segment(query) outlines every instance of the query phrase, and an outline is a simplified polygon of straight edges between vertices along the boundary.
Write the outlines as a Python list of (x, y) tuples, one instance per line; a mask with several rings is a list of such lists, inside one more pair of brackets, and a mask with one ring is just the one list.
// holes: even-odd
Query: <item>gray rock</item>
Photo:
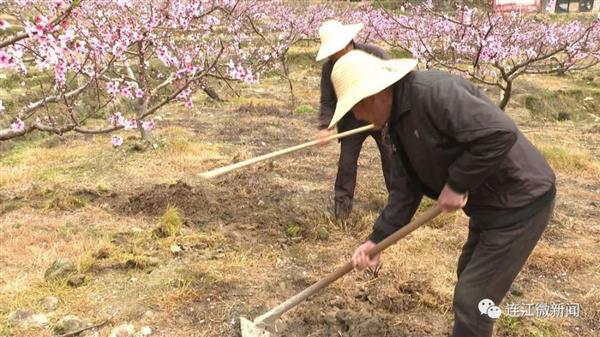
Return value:
[(69, 315), (64, 317), (55, 325), (53, 329), (54, 333), (58, 335), (73, 332), (90, 326), (90, 323), (81, 319), (73, 315)]
[(143, 326), (138, 334), (138, 335), (143, 336), (148, 336), (152, 334), (152, 329), (150, 327), (146, 326)]
[(57, 297), (53, 296), (47, 296), (40, 300), (41, 305), (47, 312), (51, 312), (55, 310), (59, 307), (59, 300)]
[(62, 279), (67, 277), (76, 272), (76, 268), (74, 263), (70, 259), (59, 258), (46, 270), (45, 275), (45, 281), (52, 281)]
[(355, 330), (355, 335), (360, 336), (381, 336), (385, 334), (386, 327), (384, 323), (380, 319), (376, 318), (371, 318), (357, 325), (353, 330)]
[(177, 255), (181, 253), (182, 251), (182, 249), (180, 245), (176, 244), (172, 244), (170, 247), (170, 251), (174, 254)]
[(133, 325), (129, 324), (123, 324), (112, 329), (111, 333), (108, 337), (132, 337), (135, 332), (135, 329)]
[(30, 311), (26, 309), (17, 309), (17, 310), (10, 314), (8, 318), (9, 322), (14, 325), (18, 325), (33, 315), (33, 312)]
[(524, 293), (522, 288), (518, 285), (513, 283), (510, 290), (510, 294), (517, 297), (522, 297)]
[(36, 327), (41, 328), (47, 326), (49, 322), (49, 319), (47, 315), (43, 314), (33, 314), (28, 320), (26, 324), (27, 327)]
[(68, 285), (72, 287), (78, 287), (84, 284), (86, 277), (84, 274), (78, 274), (69, 278), (69, 279), (67, 282)]
[(9, 315), (8, 319), (9, 323), (13, 326), (19, 326), (27, 328), (33, 328), (31, 327), (41, 328), (47, 325), (50, 319), (44, 314), (36, 314), (26, 309), (19, 309)]

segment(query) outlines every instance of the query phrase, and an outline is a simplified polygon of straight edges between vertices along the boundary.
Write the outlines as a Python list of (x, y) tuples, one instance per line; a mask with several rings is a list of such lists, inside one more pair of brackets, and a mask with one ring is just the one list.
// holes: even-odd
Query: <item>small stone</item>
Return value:
[(36, 328), (42, 328), (48, 324), (49, 320), (48, 316), (44, 314), (34, 314), (30, 311), (25, 309), (19, 309), (9, 315), (8, 320), (11, 325), (16, 326), (21, 326), (27, 328), (35, 327)]
[(19, 325), (23, 325), (33, 314), (34, 313), (26, 309), (17, 309), (17, 310), (10, 314), (7, 320), (11, 323), (10, 324), (15, 326)]
[(571, 120), (571, 114), (566, 112), (559, 112), (557, 119), (559, 121)]
[(170, 246), (170, 250), (173, 254), (177, 255), (181, 253), (182, 251), (181, 246), (180, 246), (177, 244), (173, 244)]
[(123, 324), (112, 329), (111, 333), (108, 337), (131, 337), (135, 333), (135, 329), (133, 325), (129, 324)]
[(76, 272), (76, 268), (74, 263), (70, 259), (59, 258), (47, 269), (44, 276), (46, 281), (52, 281), (57, 280), (68, 277), (70, 275)]
[(72, 332), (77, 331), (90, 326), (90, 323), (81, 319), (73, 315), (69, 315), (64, 317), (55, 325), (53, 329), (54, 333), (58, 335), (65, 334)]
[(33, 314), (29, 319), (27, 323), (27, 326), (32, 327), (40, 327), (38, 328), (44, 327), (49, 324), (49, 319), (47, 315), (43, 314)]
[(110, 252), (108, 248), (104, 247), (103, 247), (93, 254), (93, 257), (99, 260), (108, 258), (109, 256), (110, 258)]
[(59, 300), (57, 297), (53, 296), (47, 296), (40, 300), (41, 307), (42, 306), (46, 311), (51, 312), (57, 309), (59, 305)]
[(335, 316), (335, 312), (328, 312), (322, 316), (322, 323), (329, 326), (334, 326), (338, 325), (338, 322)]
[(376, 318), (370, 318), (365, 321), (357, 325), (355, 329), (357, 335), (373, 336), (382, 335), (384, 332), (386, 327), (384, 323), (380, 319)]
[(78, 287), (84, 284), (86, 277), (84, 274), (79, 274), (70, 278), (67, 282), (68, 285), (72, 287)]
[(523, 291), (521, 287), (515, 284), (514, 283), (511, 287), (510, 292), (511, 295), (518, 297), (522, 297), (523, 295)]
[(150, 336), (148, 335), (152, 334), (152, 329), (150, 327), (146, 326), (142, 328), (141, 331), (140, 330), (142, 336)]

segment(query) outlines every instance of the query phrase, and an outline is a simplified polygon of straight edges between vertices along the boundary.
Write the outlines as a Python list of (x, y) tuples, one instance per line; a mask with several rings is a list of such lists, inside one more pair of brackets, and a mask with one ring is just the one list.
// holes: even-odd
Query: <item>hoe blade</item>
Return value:
[(276, 337), (273, 335), (262, 326), (262, 324), (258, 324), (258, 325), (251, 321), (244, 318), (245, 317), (240, 317), (240, 321), (241, 327), (242, 337)]

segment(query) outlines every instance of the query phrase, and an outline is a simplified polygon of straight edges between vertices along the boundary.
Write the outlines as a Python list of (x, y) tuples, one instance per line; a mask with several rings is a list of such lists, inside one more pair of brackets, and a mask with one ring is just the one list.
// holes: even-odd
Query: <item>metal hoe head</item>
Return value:
[(266, 330), (264, 326), (264, 322), (260, 321), (261, 322), (253, 322), (243, 317), (240, 317), (240, 323), (241, 327), (242, 337), (275, 337), (270, 332)]

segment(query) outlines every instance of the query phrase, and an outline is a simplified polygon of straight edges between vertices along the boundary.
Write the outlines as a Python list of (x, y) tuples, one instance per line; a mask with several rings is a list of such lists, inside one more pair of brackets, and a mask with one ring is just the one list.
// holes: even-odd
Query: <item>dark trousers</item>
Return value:
[(473, 219), (470, 221), (468, 237), (458, 261), (458, 281), (455, 288), (453, 304), (455, 319), (452, 337), (492, 337), (494, 320), (480, 313), (478, 306), (479, 302), (484, 299), (489, 299), (502, 309), (500, 303), (505, 296), (514, 280), (540, 238), (552, 215), (554, 207), (554, 200), (531, 218), (500, 228), (487, 228), (485, 223), (479, 223)]
[[(382, 169), (385, 182), (388, 192), (390, 189), (390, 157), (392, 153), (391, 146), (384, 142), (381, 131), (368, 132), (370, 133), (365, 132), (347, 137), (341, 139), (341, 148), (337, 175), (335, 183), (335, 203), (351, 208), (352, 202), (354, 195), (356, 183), (358, 159), (363, 144), (368, 136), (372, 136), (376, 142), (380, 153)], [(361, 126), (357, 124), (346, 128), (348, 130)]]

